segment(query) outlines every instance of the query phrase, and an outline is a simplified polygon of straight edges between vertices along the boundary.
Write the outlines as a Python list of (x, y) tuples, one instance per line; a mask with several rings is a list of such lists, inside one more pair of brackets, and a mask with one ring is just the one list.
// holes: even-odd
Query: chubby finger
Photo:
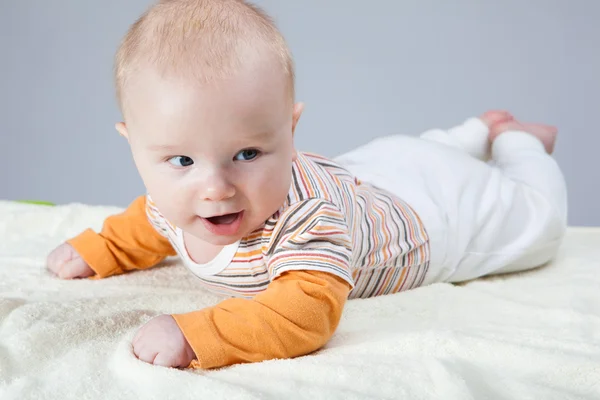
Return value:
[(48, 256), (46, 262), (46, 266), (48, 270), (49, 270), (56, 275), (59, 273), (63, 263), (59, 262), (59, 258), (57, 253), (56, 250), (49, 255)]
[(56, 257), (50, 256), (47, 261), (46, 265), (47, 269), (55, 275), (58, 276), (58, 275), (60, 271), (61, 267), (54, 259)]
[(158, 352), (158, 351), (154, 350), (150, 347), (148, 346), (142, 345), (134, 348), (134, 353), (139, 360), (147, 363), (152, 364)]
[(73, 277), (77, 268), (77, 261), (79, 260), (71, 260), (63, 263), (57, 273), (58, 277), (62, 279), (69, 279)]
[(69, 279), (85, 275), (85, 271), (88, 269), (86, 263), (81, 258), (77, 258), (68, 261), (63, 264), (58, 273), (59, 278), (64, 279)]
[(158, 352), (158, 353), (155, 357), (152, 363), (155, 365), (169, 368), (172, 367), (178, 367), (174, 361), (173, 357), (169, 355), (164, 352)]

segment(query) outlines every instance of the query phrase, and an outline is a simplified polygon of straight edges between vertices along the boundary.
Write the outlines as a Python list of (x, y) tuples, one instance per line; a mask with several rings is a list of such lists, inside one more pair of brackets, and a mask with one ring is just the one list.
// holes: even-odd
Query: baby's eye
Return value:
[(167, 161), (169, 162), (173, 165), (179, 167), (187, 167), (194, 164), (194, 162), (190, 157), (184, 156), (176, 156), (171, 158)]
[(242, 161), (250, 161), (254, 159), (259, 155), (259, 151), (255, 149), (247, 149), (240, 151), (234, 158), (235, 160)]

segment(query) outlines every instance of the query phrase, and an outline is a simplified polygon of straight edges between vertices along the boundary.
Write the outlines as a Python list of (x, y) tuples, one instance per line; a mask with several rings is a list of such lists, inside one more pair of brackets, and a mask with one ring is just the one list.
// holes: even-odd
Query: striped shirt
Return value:
[(404, 291), (421, 285), (429, 266), (429, 238), (421, 221), (413, 209), (401, 199), (388, 192), (361, 181), (332, 160), (313, 154), (299, 152), (292, 169), (292, 183), (284, 204), (261, 227), (235, 243), (227, 246), (209, 263), (200, 265), (190, 258), (185, 248), (182, 231), (164, 218), (148, 195), (146, 205), (146, 212), (153, 226), (169, 240), (184, 263), (211, 291), (232, 296), (250, 298), (263, 291), (274, 278), (287, 271), (296, 270), (315, 270), (331, 273), (347, 281), (353, 287), (348, 298), (364, 298)]

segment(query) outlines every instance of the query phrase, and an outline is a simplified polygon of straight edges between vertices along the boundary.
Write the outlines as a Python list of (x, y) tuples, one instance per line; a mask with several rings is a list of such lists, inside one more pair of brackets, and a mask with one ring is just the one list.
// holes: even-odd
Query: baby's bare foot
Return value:
[(492, 110), (486, 112), (480, 116), (480, 119), (490, 128), (496, 124), (503, 122), (506, 122), (514, 120), (513, 115), (507, 111), (499, 110)]
[(556, 127), (550, 125), (530, 123), (521, 123), (517, 121), (510, 121), (506, 122), (501, 122), (491, 126), (489, 138), (492, 143), (500, 134), (509, 131), (522, 131), (530, 134), (538, 138), (543, 144), (546, 150), (550, 155), (554, 150), (555, 143), (558, 130)]

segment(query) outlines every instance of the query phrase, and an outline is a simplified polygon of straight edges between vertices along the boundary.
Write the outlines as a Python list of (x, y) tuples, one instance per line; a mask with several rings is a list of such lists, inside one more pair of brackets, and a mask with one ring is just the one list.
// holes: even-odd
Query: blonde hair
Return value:
[(294, 68), (291, 53), (283, 37), (270, 17), (258, 7), (243, 0), (162, 0), (152, 6), (132, 25), (123, 39), (115, 58), (115, 82), (118, 102), (122, 112), (124, 108), (124, 92), (128, 81), (135, 71), (147, 67), (154, 68), (159, 74), (172, 74), (205, 83), (231, 76), (248, 62), (249, 57), (274, 59), (289, 82), (290, 96), (294, 99)]

